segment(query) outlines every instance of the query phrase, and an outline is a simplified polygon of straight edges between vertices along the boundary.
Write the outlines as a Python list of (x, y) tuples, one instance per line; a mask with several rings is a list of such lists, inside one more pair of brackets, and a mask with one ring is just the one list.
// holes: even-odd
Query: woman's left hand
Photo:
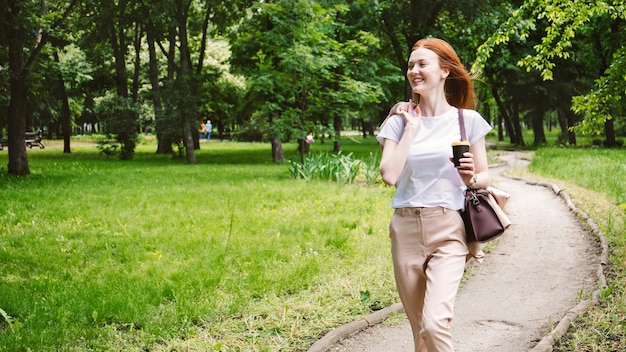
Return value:
[[(473, 177), (476, 172), (474, 162), (474, 156), (471, 152), (467, 152), (463, 154), (464, 157), (460, 159), (460, 166), (456, 168), (459, 174), (463, 181), (466, 185), (471, 183)], [(453, 157), (450, 157), (450, 162), (454, 163)]]

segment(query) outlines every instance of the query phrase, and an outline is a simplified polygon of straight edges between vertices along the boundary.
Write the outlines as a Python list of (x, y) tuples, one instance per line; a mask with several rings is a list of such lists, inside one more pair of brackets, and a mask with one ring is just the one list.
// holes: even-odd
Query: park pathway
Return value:
[[(551, 189), (504, 177), (500, 174), (508, 167), (524, 166), (528, 163), (517, 153), (508, 153), (501, 158), (508, 164), (490, 169), (493, 179), (493, 185), (511, 194), (511, 199), (507, 205), (507, 211), (513, 223), (511, 229), (500, 239), (482, 264), (472, 265), (470, 278), (464, 282), (457, 298), (452, 330), (456, 352), (526, 352), (533, 348), (581, 298), (586, 298), (596, 287), (595, 269), (598, 264), (598, 246), (593, 236), (584, 230), (565, 204)], [(375, 325), (339, 342), (327, 350), (334, 352), (412, 352), (414, 348), (410, 328), (405, 318), (400, 326)]]

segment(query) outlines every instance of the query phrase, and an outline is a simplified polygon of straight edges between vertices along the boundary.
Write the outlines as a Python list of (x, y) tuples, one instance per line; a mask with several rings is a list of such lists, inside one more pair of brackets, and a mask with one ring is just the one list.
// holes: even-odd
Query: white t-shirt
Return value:
[[(453, 164), (449, 159), (452, 155), (451, 142), (460, 140), (460, 130), (458, 118), (458, 109), (453, 107), (443, 115), (431, 117), (422, 117), (417, 133), (411, 145), (405, 166), (396, 184), (396, 191), (392, 200), (391, 208), (416, 207), (431, 207), (440, 206), (454, 210), (463, 209), (464, 200), (463, 191), (466, 187)], [(472, 145), (483, 137), (491, 130), (491, 126), (485, 121), (479, 113), (473, 110), (463, 110), (467, 138)], [(399, 115), (392, 115), (383, 125), (377, 136), (378, 142), (383, 146), (385, 138), (396, 142), (400, 141), (404, 128), (404, 119)]]

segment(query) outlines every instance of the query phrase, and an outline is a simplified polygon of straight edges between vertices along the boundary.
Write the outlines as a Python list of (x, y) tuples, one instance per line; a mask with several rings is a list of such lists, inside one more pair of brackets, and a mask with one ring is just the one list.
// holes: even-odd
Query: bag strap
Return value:
[(463, 114), (463, 110), (460, 108), (458, 108), (458, 117), (460, 129), (461, 137), (460, 141), (461, 140), (462, 141), (466, 140), (466, 134), (464, 120)]

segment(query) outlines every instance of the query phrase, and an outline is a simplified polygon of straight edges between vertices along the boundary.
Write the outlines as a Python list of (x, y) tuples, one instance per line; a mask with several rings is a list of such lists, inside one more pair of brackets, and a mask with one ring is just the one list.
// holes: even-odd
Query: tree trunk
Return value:
[[(176, 81), (176, 73), (178, 69), (176, 60), (177, 42), (177, 35), (176, 18), (172, 18), (167, 31), (167, 41), (169, 44), (166, 52), (159, 42), (157, 43), (167, 58), (167, 75), (164, 84), (164, 95), (160, 95), (161, 99), (167, 103), (163, 105), (162, 115), (158, 118), (156, 126), (159, 143), (164, 145), (169, 139), (172, 144), (163, 147), (171, 149), (173, 144), (178, 145), (178, 153), (181, 158), (183, 155), (183, 148), (179, 145), (183, 142), (181, 118), (177, 110)], [(156, 64), (158, 68), (158, 60)]]
[(138, 100), (138, 95), (140, 83), (141, 63), (141, 54), (142, 46), (141, 46), (143, 30), (142, 25), (138, 23), (135, 24), (134, 38), (133, 42), (135, 50), (134, 64), (133, 81), (132, 79), (131, 94), (132, 100), (135, 104)]
[[(108, 29), (109, 38), (113, 53), (114, 63), (114, 79), (117, 95), (119, 98), (129, 98), (128, 85), (128, 73), (126, 69), (126, 60), (127, 46), (125, 29), (123, 25), (120, 21), (110, 21)], [(129, 111), (122, 111), (120, 118), (127, 127), (122, 130), (114, 131), (121, 146), (120, 159), (130, 159), (134, 153), (135, 145), (135, 137), (138, 132), (136, 129), (137, 122), (136, 113)], [(120, 1), (116, 9), (110, 9), (110, 13), (124, 14), (127, 1)], [(109, 6), (116, 6), (115, 3), (110, 3)]]
[(504, 133), (503, 118), (501, 114), (498, 114), (497, 118), (496, 118), (498, 138), (498, 141), (502, 142), (503, 140), (504, 142)]
[[(4, 22), (5, 33), (8, 43), (10, 99), (8, 110), (8, 121), (7, 121), (9, 156), (8, 170), (9, 174), (22, 175), (30, 174), (25, 142), (25, 130), (27, 95), (28, 84), (27, 80), (29, 71), (48, 39), (48, 31), (53, 31), (62, 24), (79, 0), (73, 0), (58, 17), (54, 24), (45, 31), (41, 31), (37, 38), (37, 43), (35, 47), (26, 49), (27, 35), (35, 33), (22, 18), (26, 18), (33, 14), (24, 13), (24, 1), (10, 1), (6, 7), (3, 2), (0, 15)], [(46, 5), (45, 0), (40, 1), (42, 13), (45, 13)]]
[(564, 111), (567, 119), (568, 133), (568, 140), (570, 145), (577, 145), (576, 133), (569, 128), (575, 125), (576, 120), (576, 116), (574, 112), (569, 109), (568, 109)]
[(185, 148), (187, 155), (187, 162), (191, 164), (195, 164), (196, 160), (194, 148), (194, 144), (191, 126), (188, 119), (184, 119), (183, 124), (183, 135)]
[[(24, 118), (26, 102), (26, 81), (18, 77), (11, 75), (10, 81), (11, 97), (8, 110), (8, 124), (7, 128), (8, 136), (8, 173), (16, 175), (28, 175), (30, 172), (25, 143), (25, 125)], [(21, 49), (18, 56), (21, 62)], [(10, 57), (14, 54), (9, 54)]]
[(557, 107), (557, 114), (560, 131), (560, 135), (558, 141), (560, 143), (565, 144), (567, 143), (568, 135), (569, 131), (568, 130), (567, 117), (564, 111), (564, 109), (559, 107), (558, 109)]
[(546, 138), (543, 126), (543, 112), (536, 112), (533, 116), (533, 120), (534, 142), (534, 146), (538, 146), (542, 145), (546, 143)]
[(402, 75), (405, 75), (407, 67), (407, 59), (404, 53), (404, 48), (398, 39), (396, 32), (392, 24), (396, 21), (393, 19), (385, 18), (384, 14), (381, 20), (381, 24), (383, 32), (388, 36), (396, 58), (398, 66), (401, 70)]
[(284, 161), (284, 152), (282, 146), (282, 142), (279, 136), (274, 136), (271, 143), (272, 145), (272, 158), (274, 163), (283, 163)]
[(117, 95), (120, 97), (127, 98), (128, 94), (127, 75), (125, 57), (127, 48), (125, 38), (124, 30), (119, 23), (119, 27), (115, 27), (115, 22), (111, 20), (109, 27), (109, 38), (113, 53), (114, 65), (114, 79)]
[(524, 146), (525, 145), (522, 132), (521, 122), (519, 114), (519, 106), (517, 103), (513, 102), (513, 107), (512, 122), (516, 137), (516, 141), (513, 143), (520, 146)]
[(157, 139), (157, 154), (168, 154), (173, 152), (172, 146), (173, 140), (161, 131), (164, 130), (163, 111), (159, 78), (159, 72), (155, 44), (154, 29), (151, 23), (148, 22), (146, 32), (149, 56), (149, 78), (151, 83), (152, 93), (151, 95), (154, 108), (155, 128)]
[(545, 113), (544, 108), (544, 101), (541, 97), (537, 97), (535, 108), (533, 110), (532, 122), (533, 126), (534, 138), (533, 145), (536, 146), (544, 145), (547, 142), (544, 129), (544, 117)]
[(512, 144), (516, 144), (517, 140), (517, 136), (513, 127), (511, 115), (509, 111), (502, 100), (499, 94), (498, 89), (494, 86), (492, 86), (492, 94), (495, 100), (499, 110), (500, 114), (499, 118), (503, 119), (506, 131)]
[[(70, 139), (71, 141), (71, 114), (69, 105), (69, 101), (65, 85), (63, 76), (60, 72), (58, 82), (58, 90), (61, 97), (62, 102), (61, 119), (61, 128), (63, 133), (64, 139), (64, 148), (63, 153), (70, 154), (71, 152)], [(60, 63), (58, 52), (55, 47), (53, 55), (56, 62)]]
[[(180, 60), (180, 69), (177, 79), (179, 83), (178, 88), (184, 91), (180, 91), (179, 104), (179, 111), (183, 128), (183, 137), (188, 163), (196, 163), (194, 141), (194, 137), (197, 138), (197, 128), (191, 128), (191, 121), (194, 121), (195, 113), (191, 101), (190, 93), (194, 90), (189, 86), (193, 83), (190, 75), (191, 67), (191, 60), (187, 35), (187, 20), (189, 5), (191, 3), (180, 0), (176, 2), (177, 8), (176, 17), (178, 29)], [(189, 94), (185, 94), (186, 90)]]
[[(135, 23), (133, 43), (135, 50), (134, 64), (133, 67), (133, 75), (130, 95), (133, 103), (137, 105), (139, 98), (140, 79), (141, 67), (141, 56), (142, 46), (141, 44), (143, 32), (143, 25), (139, 23)], [(133, 155), (138, 135), (142, 132), (139, 121), (139, 113), (135, 111), (128, 113), (129, 125), (133, 127), (134, 131), (131, 132), (131, 140), (133, 144)]]
[[(533, 144), (535, 146), (540, 146), (546, 144), (547, 140), (545, 134), (544, 126), (545, 106), (544, 108), (545, 99), (542, 94), (533, 94), (530, 98), (535, 100), (535, 104), (533, 104), (533, 108), (531, 109), (532, 117), (532, 125), (534, 137)], [(536, 83), (537, 87), (541, 86), (541, 81), (538, 80)]]
[(607, 119), (605, 122), (604, 126), (605, 134), (605, 147), (607, 147), (612, 148), (616, 146), (616, 138), (614, 126), (614, 120), (612, 119)]
[(341, 151), (341, 136), (342, 124), (342, 120), (340, 116), (336, 115), (333, 120), (334, 134), (335, 132), (333, 147), (333, 153), (340, 153)]
[(211, 11), (212, 11), (211, 7), (207, 2), (206, 10), (202, 26), (202, 35), (200, 44), (199, 55), (195, 72), (196, 76), (200, 76), (202, 73), (203, 64), (205, 59), (205, 55), (207, 42), (208, 32), (208, 28), (211, 17)]
[(27, 96), (27, 86), (25, 64), (24, 59), (26, 32), (17, 23), (21, 22), (20, 17), (20, 5), (15, 2), (11, 2), (10, 9), (3, 9), (5, 17), (11, 25), (5, 26), (10, 30), (7, 34), (9, 54), (9, 68), (10, 72), (9, 77), (10, 91), (11, 95), (8, 110), (7, 133), (8, 131), (8, 173), (16, 175), (28, 175), (30, 172), (26, 150), (25, 141), (25, 116)]
[(502, 142), (504, 140), (504, 136), (502, 124), (502, 116), (499, 114), (497, 114), (496, 120), (497, 121), (493, 122), (492, 112), (490, 106), (487, 104), (484, 105), (485, 109), (483, 115), (484, 119), (488, 122), (494, 124), (496, 128), (498, 137), (498, 141)]

